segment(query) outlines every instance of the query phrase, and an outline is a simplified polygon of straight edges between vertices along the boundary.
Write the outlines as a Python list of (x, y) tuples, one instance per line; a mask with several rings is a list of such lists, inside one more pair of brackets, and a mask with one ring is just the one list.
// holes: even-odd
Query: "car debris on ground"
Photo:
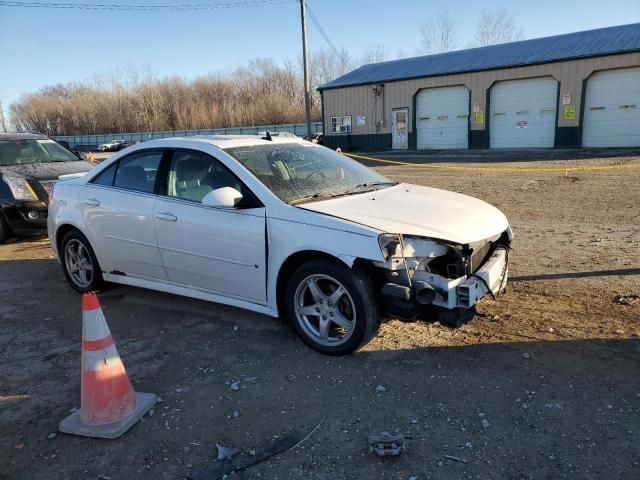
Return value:
[(369, 436), (369, 451), (380, 457), (391, 456), (398, 456), (405, 450), (405, 442), (404, 437), (401, 433), (393, 434), (385, 431), (378, 434), (373, 434)]

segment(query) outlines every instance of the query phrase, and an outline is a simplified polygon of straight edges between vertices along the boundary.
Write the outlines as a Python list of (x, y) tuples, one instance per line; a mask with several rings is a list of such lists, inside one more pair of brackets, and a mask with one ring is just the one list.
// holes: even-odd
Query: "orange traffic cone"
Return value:
[(82, 308), (83, 312), (83, 327), (81, 373), (81, 408), (60, 422), (59, 427), (60, 432), (99, 438), (117, 438), (127, 431), (130, 427), (150, 410), (157, 400), (157, 395), (146, 393), (136, 393), (132, 387), (111, 335), (97, 297), (95, 293), (88, 293), (83, 296)]

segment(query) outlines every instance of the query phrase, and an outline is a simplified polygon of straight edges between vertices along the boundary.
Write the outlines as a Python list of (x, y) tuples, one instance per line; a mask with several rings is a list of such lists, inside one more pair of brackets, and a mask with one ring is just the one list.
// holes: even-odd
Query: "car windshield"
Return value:
[(16, 140), (0, 140), (0, 165), (6, 166), (11, 165), (32, 164), (36, 163), (55, 162), (79, 161), (80, 159), (53, 140), (47, 139), (20, 139)]
[(390, 186), (396, 184), (361, 164), (328, 148), (309, 143), (275, 143), (267, 145), (257, 145), (228, 148), (224, 150), (249, 170), (282, 201), (292, 204), (360, 193)]

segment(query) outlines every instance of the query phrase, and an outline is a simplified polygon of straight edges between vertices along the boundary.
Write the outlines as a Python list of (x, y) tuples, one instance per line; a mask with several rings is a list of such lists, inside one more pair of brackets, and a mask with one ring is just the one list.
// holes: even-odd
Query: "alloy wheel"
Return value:
[(350, 294), (340, 282), (331, 276), (320, 274), (315, 274), (307, 277), (298, 285), (295, 295), (295, 314), (300, 325), (314, 341), (324, 346), (338, 346), (346, 342), (352, 336), (356, 322), (356, 309)]
[(73, 238), (65, 246), (64, 258), (67, 271), (72, 282), (80, 289), (85, 289), (90, 286), (93, 278), (93, 263), (88, 248), (80, 240)]

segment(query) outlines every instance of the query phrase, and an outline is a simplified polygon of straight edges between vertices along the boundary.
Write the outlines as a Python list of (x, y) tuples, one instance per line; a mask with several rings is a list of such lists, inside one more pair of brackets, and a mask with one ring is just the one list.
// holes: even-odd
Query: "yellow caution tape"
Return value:
[(625, 169), (640, 168), (640, 164), (628, 164), (601, 166), (586, 166), (564, 167), (476, 167), (460, 166), (440, 165), (425, 163), (418, 163), (404, 162), (347, 153), (342, 154), (355, 159), (359, 159), (395, 165), (450, 170), (468, 171), (507, 172), (558, 172), (579, 171), (591, 171), (608, 170)]

